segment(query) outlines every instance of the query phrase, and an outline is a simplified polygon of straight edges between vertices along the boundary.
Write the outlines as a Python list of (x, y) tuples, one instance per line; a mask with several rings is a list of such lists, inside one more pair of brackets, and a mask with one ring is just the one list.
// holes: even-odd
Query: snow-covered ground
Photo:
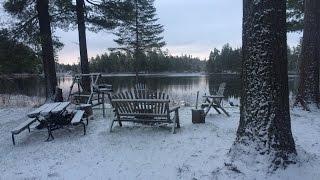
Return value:
[(267, 174), (258, 168), (244, 165), (236, 168), (239, 172), (227, 169), (224, 164), (228, 161), (227, 153), (235, 138), (239, 117), (239, 110), (235, 107), (225, 108), (231, 113), (231, 117), (212, 113), (206, 120), (206, 124), (195, 125), (191, 123), (191, 110), (187, 107), (182, 108), (180, 112), (181, 123), (182, 127), (175, 134), (171, 134), (169, 127), (153, 127), (130, 124), (126, 124), (121, 128), (115, 125), (113, 133), (109, 133), (108, 128), (112, 116), (110, 112), (107, 118), (102, 118), (100, 111), (95, 111), (94, 120), (90, 121), (87, 131), (87, 135), (83, 137), (81, 126), (54, 131), (55, 140), (48, 142), (44, 142), (47, 136), (46, 130), (36, 130), (32, 128), (31, 134), (26, 131), (16, 136), (17, 146), (12, 145), (10, 130), (24, 120), (26, 113), (32, 110), (32, 108), (20, 108), (6, 107), (0, 109), (0, 179), (92, 179), (171, 179), (289, 179), (306, 180), (320, 178), (320, 111), (310, 113), (295, 109), (291, 112), (292, 120), (292, 128), (299, 156), (299, 162), (285, 170), (279, 170), (272, 174)]

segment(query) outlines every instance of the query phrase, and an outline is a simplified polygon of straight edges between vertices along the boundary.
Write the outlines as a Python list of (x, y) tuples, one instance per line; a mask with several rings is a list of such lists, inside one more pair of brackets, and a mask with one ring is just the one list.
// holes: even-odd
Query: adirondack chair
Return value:
[(209, 113), (209, 112), (212, 106), (219, 114), (221, 114), (220, 110), (224, 112), (227, 116), (230, 116), (228, 112), (222, 107), (222, 101), (224, 97), (224, 93), (226, 85), (226, 83), (221, 83), (219, 86), (219, 88), (216, 94), (212, 95), (205, 95), (203, 96), (205, 100), (204, 101), (201, 106), (202, 109), (205, 109), (206, 107), (205, 116)]
[[(115, 121), (117, 121), (121, 127), (123, 122), (129, 122), (152, 123), (173, 123), (172, 128), (172, 133), (175, 133), (175, 128), (180, 128), (179, 115), (179, 106), (174, 107), (170, 107), (169, 102), (170, 104), (169, 96), (164, 93), (153, 92), (149, 91), (136, 91), (137, 93), (129, 91), (129, 92), (120, 93), (109, 97), (115, 113), (115, 117), (112, 121), (110, 127), (110, 132), (112, 132), (112, 128)], [(170, 116), (173, 112), (173, 118)]]

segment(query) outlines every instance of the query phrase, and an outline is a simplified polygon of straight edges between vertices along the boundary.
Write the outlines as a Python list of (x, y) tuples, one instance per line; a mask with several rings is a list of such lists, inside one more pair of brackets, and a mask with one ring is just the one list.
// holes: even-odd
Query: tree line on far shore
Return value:
[[(242, 48), (232, 48), (229, 44), (225, 44), (220, 50), (216, 48), (210, 52), (208, 60), (202, 60), (196, 57), (189, 55), (174, 56), (165, 51), (154, 51), (146, 53), (142, 58), (141, 65), (141, 72), (150, 73), (157, 72), (203, 72), (205, 71), (209, 73), (241, 73)], [(0, 71), (2, 74), (21, 73), (26, 73), (37, 74), (42, 72), (42, 65), (39, 54), (32, 49), (17, 41), (8, 37), (6, 31), (0, 31), (0, 37), (1, 41), (0, 44), (1, 62)], [(128, 53), (118, 52), (110, 52), (92, 57), (89, 62), (90, 72), (115, 73), (126, 73), (135, 71), (133, 56)], [(288, 55), (288, 71), (291, 73), (298, 73), (298, 62), (301, 51), (301, 45), (294, 47), (288, 47), (287, 53)], [(57, 71), (62, 73), (67, 72), (77, 73), (81, 72), (79, 64), (62, 64), (56, 63), (56, 67)]]
[[(214, 48), (214, 50), (210, 52), (209, 58), (206, 62), (206, 69), (208, 73), (236, 73), (240, 74), (242, 69), (241, 65), (242, 57), (242, 48), (234, 48), (229, 45), (230, 44), (225, 44), (221, 49), (221, 50)], [(299, 45), (295, 47), (289, 47), (289, 45), (287, 49), (288, 63), (288, 71), (291, 73), (297, 73), (298, 71), (298, 64), (299, 58), (301, 51), (301, 45)]]

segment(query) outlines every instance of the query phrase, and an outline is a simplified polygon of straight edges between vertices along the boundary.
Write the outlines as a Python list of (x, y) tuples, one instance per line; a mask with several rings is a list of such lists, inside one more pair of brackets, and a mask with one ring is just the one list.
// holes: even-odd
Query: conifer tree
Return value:
[(296, 150), (294, 140), (292, 135), (289, 108), (288, 76), (287, 67), (286, 23), (286, 0), (243, 0), (243, 50), (242, 73), (242, 90), (239, 127), (238, 127), (236, 140), (230, 151), (232, 159), (254, 160), (263, 158), (267, 160), (272, 171), (278, 168), (284, 168), (295, 161)]
[(304, 8), (304, 0), (287, 0), (287, 31), (292, 32), (298, 31), (302, 31), (303, 29)]
[(120, 22), (119, 26), (115, 34), (117, 37), (114, 41), (120, 46), (117, 48), (111, 48), (111, 50), (122, 50), (128, 52), (132, 54), (134, 58), (135, 70), (137, 77), (139, 71), (145, 68), (144, 62), (145, 60), (145, 52), (154, 50), (158, 50), (165, 45), (165, 43), (162, 36), (160, 35), (164, 30), (162, 25), (157, 23), (158, 19), (156, 16), (156, 9), (154, 6), (154, 0), (127, 0), (126, 2), (131, 10), (128, 14), (127, 18)]
[(316, 105), (320, 107), (319, 77), (320, 59), (320, 45), (319, 47), (320, 39), (320, 0), (305, 0), (305, 7), (304, 24), (303, 28), (304, 28), (302, 45), (301, 56), (299, 67), (299, 79), (300, 77), (299, 84), (298, 93), (295, 104), (300, 104), (305, 108), (303, 109), (309, 110), (309, 105), (312, 104)]

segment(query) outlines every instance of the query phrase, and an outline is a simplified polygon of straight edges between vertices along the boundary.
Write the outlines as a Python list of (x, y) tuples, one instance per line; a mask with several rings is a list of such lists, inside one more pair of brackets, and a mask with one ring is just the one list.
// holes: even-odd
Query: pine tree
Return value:
[(302, 31), (303, 29), (304, 8), (304, 0), (287, 0), (287, 31), (292, 32), (298, 31)]
[(320, 102), (319, 86), (320, 50), (320, 0), (305, 0), (305, 7), (304, 28), (303, 39), (302, 44), (301, 57), (299, 68), (300, 76), (298, 94), (296, 100), (296, 104), (300, 103), (306, 110), (309, 110), (309, 104), (316, 104), (319, 108)]
[[(30, 18), (23, 23), (22, 27), (27, 26), (31, 24), (37, 19), (39, 30), (38, 28), (39, 36), (38, 34), (39, 39), (39, 43), (41, 46), (42, 59), (43, 63), (43, 68), (46, 81), (46, 94), (47, 100), (51, 100), (54, 95), (57, 84), (54, 56), (53, 42), (52, 37), (51, 24), (49, 12), (49, 0), (38, 0), (34, 1), (26, 0), (20, 0), (16, 1), (12, 0), (8, 0), (4, 2), (4, 9), (18, 19), (26, 20), (26, 18)], [(21, 37), (27, 39), (31, 39), (28, 37)]]
[(294, 140), (292, 136), (289, 108), (288, 77), (287, 68), (286, 24), (286, 4), (285, 0), (243, 0), (243, 33), (242, 92), (240, 114), (240, 121), (235, 142), (230, 150), (230, 154), (233, 160), (238, 159), (245, 159), (249, 161), (248, 156), (252, 159), (256, 159), (260, 156), (266, 157), (270, 164), (271, 171), (278, 168), (287, 167), (288, 164), (293, 163), (296, 152)]
[[(76, 5), (74, 5), (72, 0), (46, 0), (48, 3), (48, 11), (50, 15), (48, 19), (53, 30), (57, 28), (67, 30), (72, 29), (78, 25), (81, 68), (81, 72), (85, 74), (89, 74), (89, 67), (87, 51), (86, 36), (86, 26), (89, 26), (89, 30), (97, 31), (106, 29), (109, 30), (115, 28), (117, 24), (117, 18), (124, 16), (125, 12), (118, 10), (122, 8), (121, 1), (115, 0), (104, 0), (97, 4), (89, 0), (78, 0), (76, 1)], [(18, 22), (12, 25), (13, 33), (18, 35), (14, 37), (22, 40), (33, 47), (39, 48), (39, 44), (41, 44), (40, 27), (38, 24), (38, 14), (34, 8), (38, 1), (28, 0), (7, 0), (4, 4), (5, 10), (11, 14)], [(51, 33), (50, 37), (54, 38), (53, 45), (58, 50), (64, 45), (59, 42), (58, 38), (55, 38)], [(90, 82), (87, 78), (84, 82), (84, 90), (89, 91)], [(85, 1), (89, 3), (89, 7), (85, 5)], [(52, 67), (48, 69), (53, 69), (53, 65)], [(44, 67), (45, 71), (46, 67)]]
[(162, 25), (157, 24), (158, 18), (156, 18), (156, 9), (154, 6), (154, 0), (127, 0), (126, 2), (132, 11), (128, 13), (128, 18), (121, 22), (116, 33), (117, 39), (113, 40), (120, 46), (117, 48), (111, 48), (111, 50), (122, 50), (130, 53), (134, 56), (135, 64), (135, 70), (137, 77), (139, 71), (145, 68), (145, 52), (157, 49), (159, 49), (165, 45), (165, 43), (160, 35), (164, 30)]

